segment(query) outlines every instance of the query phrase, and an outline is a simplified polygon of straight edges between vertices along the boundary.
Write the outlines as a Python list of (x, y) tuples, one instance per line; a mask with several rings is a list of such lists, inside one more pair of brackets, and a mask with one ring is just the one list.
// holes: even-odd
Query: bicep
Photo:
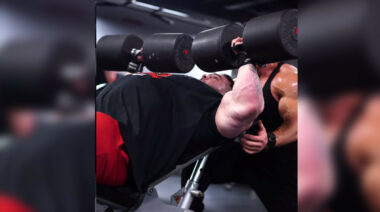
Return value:
[(285, 122), (293, 125), (297, 125), (297, 115), (298, 111), (297, 98), (296, 98), (293, 96), (285, 96), (279, 99), (279, 111), (280, 115), (284, 121)]
[(284, 122), (289, 123), (293, 123), (297, 125), (297, 119), (298, 101), (297, 103), (298, 95), (298, 91), (297, 74), (291, 73), (286, 75), (277, 79), (279, 81), (275, 81), (274, 87), (278, 94), (279, 98), (279, 111), (280, 115), (284, 121)]

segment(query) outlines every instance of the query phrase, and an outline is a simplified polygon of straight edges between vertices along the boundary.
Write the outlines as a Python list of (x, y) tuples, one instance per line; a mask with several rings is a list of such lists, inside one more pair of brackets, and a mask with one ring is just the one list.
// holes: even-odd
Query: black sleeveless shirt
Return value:
[[(287, 184), (284, 189), (290, 192), (288, 196), (288, 201), (296, 205), (297, 197), (297, 141), (296, 141), (289, 144), (277, 147), (270, 151), (263, 151), (258, 154), (250, 156), (260, 163), (265, 166), (261, 171), (265, 177), (273, 183), (272, 179), (279, 182), (279, 185)], [(279, 103), (273, 96), (270, 87), (274, 78), (279, 71), (283, 63), (279, 63), (266, 82), (263, 88), (263, 95), (265, 103), (263, 112), (259, 116), (257, 120), (261, 120), (267, 132), (272, 132), (279, 128), (283, 121), (279, 111)]]
[(360, 102), (353, 111), (343, 126), (337, 138), (333, 147), (333, 161), (335, 169), (336, 181), (335, 189), (333, 194), (330, 200), (327, 205), (328, 210), (333, 212), (346, 211), (369, 211), (369, 209), (365, 203), (365, 200), (360, 190), (360, 184), (359, 177), (353, 170), (350, 164), (349, 164), (345, 150), (346, 146), (347, 136), (353, 126), (364, 110), (369, 96), (364, 96)]
[(279, 108), (279, 104), (273, 96), (271, 90), (271, 84), (274, 78), (279, 71), (281, 66), (284, 64), (280, 63), (278, 65), (268, 78), (263, 88), (264, 105), (264, 109), (262, 113), (261, 113), (257, 119), (262, 120), (263, 124), (268, 132), (272, 132), (276, 129), (283, 123), (283, 119), (280, 115)]

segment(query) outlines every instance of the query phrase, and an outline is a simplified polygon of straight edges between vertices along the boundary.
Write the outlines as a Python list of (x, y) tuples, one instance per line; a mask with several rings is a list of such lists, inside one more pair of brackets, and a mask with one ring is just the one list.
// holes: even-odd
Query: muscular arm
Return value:
[(280, 146), (288, 144), (295, 141), (297, 138), (297, 107), (298, 109), (297, 100), (298, 94), (297, 73), (297, 69), (290, 65), (286, 64), (281, 67), (280, 72), (276, 76), (272, 84), (272, 88), (275, 91), (276, 95), (279, 99), (279, 109), (280, 115), (283, 119), (283, 123), (275, 131), (271, 132), (276, 135), (276, 146)]
[(222, 99), (221, 103), (218, 108), (215, 119), (218, 131), (225, 137), (229, 138), (233, 138), (237, 136), (242, 132), (248, 129), (252, 123), (262, 111), (264, 106), (264, 102), (262, 94), (262, 89), (260, 85), (260, 81), (255, 68), (250, 63), (239, 68), (237, 77), (232, 91), (226, 93)]

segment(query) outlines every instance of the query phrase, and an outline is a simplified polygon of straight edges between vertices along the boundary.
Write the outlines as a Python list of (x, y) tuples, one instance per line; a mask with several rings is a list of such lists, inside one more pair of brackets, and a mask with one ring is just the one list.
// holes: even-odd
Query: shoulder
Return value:
[(280, 69), (279, 71), (274, 78), (271, 84), (271, 89), (274, 93), (274, 94), (280, 98), (280, 97), (285, 96), (293, 96), (293, 95), (297, 96), (298, 86), (298, 69), (295, 67), (289, 64), (283, 64)]
[(279, 72), (278, 73), (275, 77), (275, 78), (278, 77), (294, 78), (297, 78), (298, 74), (298, 70), (295, 66), (288, 64), (283, 64), (280, 68)]

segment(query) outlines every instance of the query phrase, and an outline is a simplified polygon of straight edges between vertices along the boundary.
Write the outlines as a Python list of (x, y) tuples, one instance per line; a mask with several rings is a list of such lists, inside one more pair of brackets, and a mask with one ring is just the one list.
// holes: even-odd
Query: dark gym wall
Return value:
[[(100, 5), (96, 6), (96, 21), (97, 41), (104, 35), (117, 34), (125, 34), (132, 33), (137, 35), (144, 39), (147, 36), (154, 33), (171, 32), (181, 32), (193, 35), (208, 28), (207, 26), (198, 25), (172, 19), (173, 24), (169, 24), (157, 17), (145, 12), (137, 11), (133, 9), (119, 6), (103, 6)], [(185, 13), (190, 16), (197, 17), (197, 19), (208, 20), (212, 26), (217, 26), (232, 23), (227, 20), (204, 16), (193, 13)]]
[[(73, 0), (68, 0), (63, 3), (57, 1), (51, 2), (47, 2), (39, 0), (33, 1), (27, 1), (15, 0), (0, 5), (0, 25), (2, 29), (7, 29), (1, 31), (0, 42), (0, 46), (5, 43), (11, 40), (33, 38), (33, 37), (40, 38), (52, 36), (57, 36), (61, 37), (68, 36), (73, 39), (78, 40), (78, 43), (83, 43), (89, 52), (94, 50), (87, 47), (93, 44), (93, 40), (88, 38), (88, 33), (92, 32), (93, 28), (92, 24), (93, 22), (94, 11), (85, 3), (79, 3)], [(16, 7), (19, 5), (23, 5), (23, 7)]]

